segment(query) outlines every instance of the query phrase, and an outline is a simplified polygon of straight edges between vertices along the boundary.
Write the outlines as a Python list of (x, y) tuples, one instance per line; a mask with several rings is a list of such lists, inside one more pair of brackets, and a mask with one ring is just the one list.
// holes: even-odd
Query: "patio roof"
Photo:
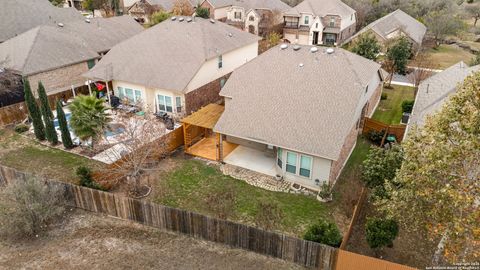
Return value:
[(224, 106), (212, 103), (206, 106), (195, 112), (189, 116), (182, 119), (181, 122), (187, 124), (196, 126), (208, 129), (213, 129), (218, 120), (221, 116), (224, 110)]

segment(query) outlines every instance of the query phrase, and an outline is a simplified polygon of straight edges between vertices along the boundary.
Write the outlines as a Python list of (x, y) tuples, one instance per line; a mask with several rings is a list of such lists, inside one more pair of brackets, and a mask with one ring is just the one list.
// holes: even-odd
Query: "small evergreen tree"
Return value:
[(199, 17), (207, 19), (210, 17), (210, 13), (209, 9), (198, 6), (196, 10), (196, 15)]
[(365, 33), (360, 35), (358, 40), (354, 43), (352, 50), (355, 53), (371, 60), (376, 60), (377, 56), (379, 53), (381, 48), (377, 40), (373, 34), (369, 33)]
[(366, 228), (366, 239), (368, 243), (371, 248), (380, 248), (386, 246), (392, 247), (393, 241), (397, 236), (399, 231), (398, 223), (394, 220), (390, 219), (383, 219), (373, 218), (371, 219), (367, 219), (366, 225), (365, 230)]
[(25, 101), (28, 109), (29, 115), (32, 121), (34, 132), (36, 138), (41, 141), (45, 140), (45, 130), (40, 111), (39, 110), (38, 106), (31, 90), (30, 84), (28, 80), (24, 80), (24, 89)]
[(327, 222), (322, 220), (318, 223), (310, 226), (307, 230), (304, 236), (304, 239), (307, 240), (324, 244), (335, 247), (339, 247), (342, 241), (342, 237), (339, 230), (336, 225), (336, 224), (331, 222)]
[(54, 145), (58, 143), (58, 137), (54, 126), (53, 119), (53, 114), (51, 111), (50, 107), (44, 86), (40, 81), (38, 84), (38, 95), (40, 99), (41, 105), (41, 111), (45, 125), (45, 132), (46, 138), (50, 143)]
[(62, 106), (61, 102), (58, 100), (56, 105), (57, 117), (61, 134), (62, 142), (64, 146), (66, 149), (70, 149), (73, 147), (73, 143), (71, 137), (68, 127), (67, 121)]
[(47, 94), (46, 93), (45, 88), (42, 83), (43, 82), (39, 82), (37, 92), (38, 90), (38, 97), (40, 101), (40, 104), (41, 108), (46, 108), (46, 111), (51, 119), (54, 119), (54, 116), (51, 110), (50, 111), (50, 107)]

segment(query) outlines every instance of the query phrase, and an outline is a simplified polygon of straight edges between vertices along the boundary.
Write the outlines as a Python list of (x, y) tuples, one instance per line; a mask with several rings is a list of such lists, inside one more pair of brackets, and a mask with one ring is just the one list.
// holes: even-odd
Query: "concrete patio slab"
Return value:
[(240, 167), (261, 173), (271, 176), (276, 176), (275, 161), (275, 157), (271, 154), (266, 152), (251, 148), (239, 145), (228, 155), (224, 159), (224, 163)]

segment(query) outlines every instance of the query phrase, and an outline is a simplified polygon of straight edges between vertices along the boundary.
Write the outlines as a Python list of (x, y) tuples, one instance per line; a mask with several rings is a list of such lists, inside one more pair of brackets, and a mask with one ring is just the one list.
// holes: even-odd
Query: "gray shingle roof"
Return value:
[(315, 53), (310, 53), (310, 46), (301, 46), (300, 51), (295, 51), (290, 47), (284, 50), (276, 46), (233, 72), (220, 94), (231, 99), (227, 103), (224, 113), (215, 126), (214, 131), (229, 135), (266, 143), (334, 160), (338, 158), (345, 139), (355, 124), (355, 112), (368, 84), (380, 70), (379, 64), (339, 48), (332, 54), (327, 54), (321, 49)]
[(280, 0), (207, 0), (216, 8), (228, 6), (239, 6), (245, 8), (246, 10), (253, 9), (267, 9), (274, 10), (285, 11), (292, 8)]
[(322, 17), (326, 15), (338, 15), (342, 17), (350, 16), (355, 13), (355, 10), (350, 7), (341, 1), (339, 0), (305, 0), (288, 11), (287, 10), (286, 15), (300, 15), (300, 13), (310, 13)]
[(90, 23), (84, 21), (80, 21), (69, 23), (65, 23), (63, 27), (48, 25), (39, 26), (8, 40), (0, 45), (0, 62), (4, 62), (2, 66), (15, 71), (23, 75), (29, 75), (85, 61), (100, 57), (98, 53), (106, 51), (118, 43), (142, 31), (144, 29), (129, 16), (104, 19), (92, 19)]
[(364, 28), (351, 38), (349, 40), (353, 39), (359, 35), (367, 31), (372, 30), (385, 39), (387, 39), (388, 34), (400, 29), (418, 44), (421, 44), (427, 30), (426, 26), (417, 20), (406, 13), (399, 9), (373, 22)]
[(469, 67), (464, 63), (460, 62), (437, 74), (432, 76), (421, 83), (418, 89), (417, 95), (412, 113), (408, 124), (409, 128), (414, 125), (423, 126), (427, 116), (431, 115), (440, 110), (442, 106), (448, 98), (448, 97), (456, 92), (457, 86), (465, 80), (465, 78), (471, 74), (480, 70), (480, 65)]
[[(220, 22), (212, 23), (208, 20), (196, 18), (194, 22), (183, 22), (167, 20), (117, 45), (91, 70), (84, 75), (85, 77), (105, 80), (110, 79), (123, 81), (163, 89), (179, 91), (183, 91), (202, 65), (208, 60), (235, 49), (257, 42), (261, 38)], [(107, 69), (109, 74), (107, 78)]]
[(83, 20), (84, 18), (75, 8), (59, 8), (55, 7), (47, 0), (0, 0), (0, 42), (4, 42), (6, 40), (16, 36), (31, 29), (44, 24), (50, 24), (55, 25), (58, 23), (66, 23), (74, 21)]

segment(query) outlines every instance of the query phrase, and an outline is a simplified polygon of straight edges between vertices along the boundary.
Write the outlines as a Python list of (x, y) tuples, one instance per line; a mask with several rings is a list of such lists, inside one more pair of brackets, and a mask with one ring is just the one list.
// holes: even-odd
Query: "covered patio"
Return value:
[(243, 168), (270, 176), (275, 176), (278, 174), (276, 170), (276, 162), (274, 154), (269, 152), (256, 149), (240, 145), (229, 154), (225, 155), (224, 162), (228, 164)]
[(182, 119), (181, 121), (183, 126), (184, 134), (185, 153), (215, 161), (219, 161), (223, 160), (223, 157), (231, 153), (238, 145), (224, 141), (221, 134), (213, 132), (213, 128), (224, 111), (224, 106), (216, 104), (209, 104), (189, 116)]

